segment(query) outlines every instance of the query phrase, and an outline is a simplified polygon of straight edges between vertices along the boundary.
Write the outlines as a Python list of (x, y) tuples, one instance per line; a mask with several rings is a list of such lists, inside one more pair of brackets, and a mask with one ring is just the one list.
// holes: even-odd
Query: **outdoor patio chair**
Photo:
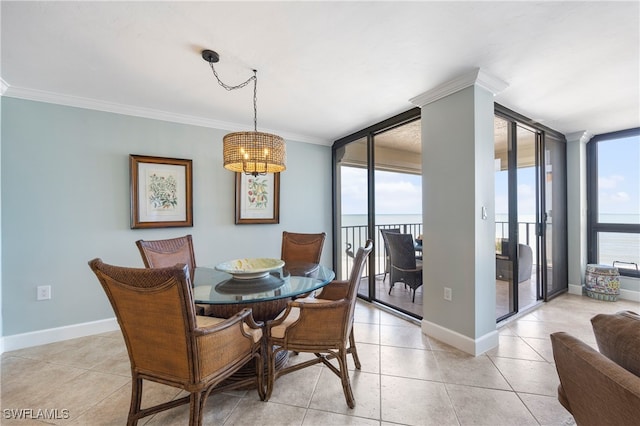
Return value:
[(383, 278), (383, 282), (385, 280), (390, 270), (390, 266), (389, 247), (388, 242), (386, 238), (386, 233), (400, 233), (400, 228), (388, 228), (384, 229), (379, 229), (383, 239), (384, 248), (385, 252), (385, 269)]
[(390, 282), (389, 295), (390, 295), (395, 283), (401, 282), (408, 286), (413, 292), (412, 302), (415, 302), (415, 297), (416, 289), (420, 287), (423, 283), (422, 274), (422, 261), (416, 259), (414, 240), (412, 234), (386, 233), (386, 238), (389, 244), (390, 266)]

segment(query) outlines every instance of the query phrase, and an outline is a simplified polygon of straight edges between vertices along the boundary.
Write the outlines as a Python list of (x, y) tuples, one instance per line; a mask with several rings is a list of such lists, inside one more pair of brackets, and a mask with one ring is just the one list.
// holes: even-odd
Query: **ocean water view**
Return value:
[[(385, 215), (376, 215), (376, 224), (379, 225), (402, 224), (422, 224), (422, 214), (387, 214)], [(356, 214), (352, 215), (342, 215), (342, 227), (355, 226), (365, 226), (367, 223), (367, 215), (361, 214)]]
[[(611, 265), (615, 262), (617, 267), (633, 269), (640, 268), (640, 235), (636, 234), (616, 233), (600, 233), (598, 243), (599, 263)], [(535, 221), (535, 215), (521, 215), (520, 222), (519, 238), (521, 243), (530, 245), (534, 253), (536, 252)], [(422, 224), (422, 216), (418, 214), (389, 214), (376, 216), (376, 225), (411, 224)], [(640, 223), (640, 214), (600, 214), (600, 221), (608, 223)], [(342, 215), (342, 227), (366, 226), (367, 220), (367, 215)], [(507, 214), (496, 214), (496, 238), (504, 238), (508, 233), (508, 226), (500, 224), (507, 221)], [(527, 228), (529, 232), (529, 241), (527, 241)]]

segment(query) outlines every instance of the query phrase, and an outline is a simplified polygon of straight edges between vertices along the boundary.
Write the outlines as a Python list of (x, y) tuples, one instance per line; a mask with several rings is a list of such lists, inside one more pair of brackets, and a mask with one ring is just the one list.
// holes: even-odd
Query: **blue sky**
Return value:
[[(381, 171), (376, 171), (376, 214), (421, 214), (422, 193), (421, 176)], [(366, 169), (350, 167), (342, 167), (342, 214), (367, 214), (367, 186)]]
[(631, 214), (640, 215), (640, 136), (635, 136), (613, 141), (605, 141), (598, 143), (598, 163), (599, 213), (610, 214)]
[[(517, 189), (518, 205), (518, 211), (521, 221), (534, 221), (536, 208), (535, 201), (535, 167), (518, 168), (518, 185)], [(508, 212), (508, 203), (507, 188), (508, 172), (504, 170), (495, 173), (495, 186), (496, 190), (495, 199), (495, 212), (497, 216), (496, 220), (504, 220)]]
[[(628, 214), (640, 215), (640, 137), (636, 136), (618, 140), (599, 143), (598, 161), (599, 165), (598, 175), (599, 201), (599, 213), (603, 214), (630, 215)], [(534, 167), (518, 169), (518, 201), (519, 215), (526, 218), (535, 215), (535, 192)], [(507, 171), (496, 172), (496, 215), (506, 214), (508, 206), (507, 187)]]
[[(600, 197), (600, 213), (609, 214), (631, 214), (640, 215), (640, 137), (636, 136), (599, 144), (599, 170), (598, 181)], [(376, 214), (421, 214), (421, 176), (381, 171), (376, 171)], [(352, 167), (343, 167), (342, 214), (367, 214), (366, 170)], [(534, 167), (518, 169), (518, 195), (519, 215), (525, 220), (535, 215), (535, 186)], [(508, 202), (506, 191), (507, 171), (496, 172), (496, 215), (506, 214)]]

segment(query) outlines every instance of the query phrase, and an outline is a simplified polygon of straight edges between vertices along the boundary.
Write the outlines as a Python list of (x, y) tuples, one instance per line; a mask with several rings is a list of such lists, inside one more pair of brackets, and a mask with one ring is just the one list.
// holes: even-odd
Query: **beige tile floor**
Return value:
[[(638, 311), (639, 304), (627, 301), (605, 302), (573, 295), (563, 295), (521, 318), (500, 327), (500, 347), (478, 357), (472, 357), (422, 334), (418, 326), (364, 303), (357, 303), (355, 331), (363, 369), (350, 372), (356, 400), (355, 409), (347, 408), (338, 378), (324, 367), (314, 366), (279, 378), (270, 402), (261, 402), (255, 391), (216, 394), (209, 398), (205, 421), (209, 425), (487, 425), (572, 425), (573, 419), (556, 400), (557, 378), (548, 334), (557, 331), (567, 331), (596, 347), (589, 320), (597, 313), (629, 309)], [(4, 353), (2, 357), (1, 388), (2, 425), (122, 425), (126, 423), (130, 394), (129, 364), (123, 340), (119, 332), (113, 332)], [(185, 425), (188, 419), (188, 408), (184, 406), (141, 420), (142, 425)], [(56, 410), (59, 418), (45, 421), (11, 419), (11, 409)], [(143, 405), (178, 396), (180, 391), (161, 385), (150, 384), (143, 399)], [(305, 356), (291, 357), (292, 362)]]
[[(376, 276), (376, 299), (391, 306), (422, 318), (423, 314), (423, 287), (419, 287), (416, 291), (415, 301), (412, 301), (412, 290), (398, 283), (393, 288), (389, 295), (389, 276), (387, 275), (385, 280), (383, 274)], [(536, 288), (536, 278), (534, 269), (531, 279), (519, 283), (519, 308), (521, 311), (537, 303)], [(502, 317), (510, 312), (509, 303), (511, 296), (509, 289), (510, 283), (506, 281), (496, 280), (496, 318)], [(366, 297), (368, 293), (366, 286), (366, 281), (362, 281), (364, 285), (359, 286), (359, 294)]]

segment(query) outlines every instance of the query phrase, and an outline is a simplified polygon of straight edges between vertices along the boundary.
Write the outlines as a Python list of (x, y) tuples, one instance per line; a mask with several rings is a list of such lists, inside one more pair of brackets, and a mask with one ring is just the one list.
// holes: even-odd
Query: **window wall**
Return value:
[(595, 136), (587, 145), (587, 183), (588, 219), (588, 262), (618, 267), (621, 275), (640, 277), (640, 128), (627, 130)]

